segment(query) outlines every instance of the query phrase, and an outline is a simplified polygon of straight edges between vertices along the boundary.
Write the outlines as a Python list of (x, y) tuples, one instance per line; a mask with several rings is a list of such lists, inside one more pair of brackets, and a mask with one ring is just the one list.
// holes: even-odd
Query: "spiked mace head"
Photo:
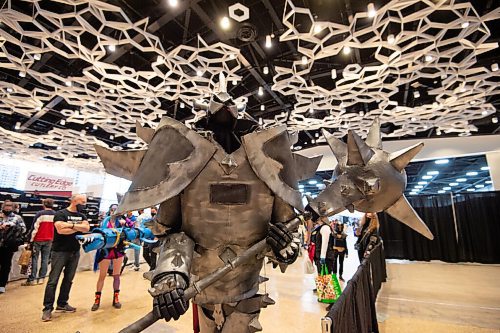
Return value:
[(310, 200), (310, 206), (322, 215), (333, 215), (345, 209), (352, 211), (357, 210), (363, 212), (376, 212), (385, 211), (393, 217), (428, 238), (433, 240), (433, 235), (408, 202), (403, 193), (406, 187), (406, 174), (404, 169), (423, 147), (423, 142), (394, 153), (389, 153), (383, 150), (380, 132), (380, 123), (378, 117), (372, 125), (365, 142), (353, 131), (348, 132), (347, 144), (323, 130), (323, 133), (333, 153), (339, 162), (333, 175), (337, 178), (321, 192), (314, 200)]

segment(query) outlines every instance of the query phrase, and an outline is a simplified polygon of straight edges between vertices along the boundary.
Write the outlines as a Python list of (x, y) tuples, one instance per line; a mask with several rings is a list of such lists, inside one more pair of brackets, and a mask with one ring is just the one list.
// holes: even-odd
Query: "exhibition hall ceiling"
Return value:
[(500, 134), (497, 111), (499, 92), (498, 50), (500, 9), (494, 0), (459, 1), (431, 0), (356, 1), (352, 0), (320, 1), (262, 0), (258, 1), (138, 0), (85, 1), (81, 0), (0, 1), (0, 149), (19, 158), (57, 160), (78, 168), (101, 168), (92, 145), (99, 144), (119, 150), (143, 148), (145, 144), (135, 134), (136, 121), (153, 128), (163, 116), (172, 117), (193, 128), (205, 118), (205, 111), (196, 108), (194, 103), (208, 98), (218, 87), (220, 72), (226, 75), (230, 94), (248, 107), (241, 117), (255, 120), (264, 128), (285, 124), (292, 131), (299, 131), (299, 140), (294, 149), (298, 150), (325, 143), (319, 132), (322, 127), (341, 139), (349, 128), (364, 136), (375, 117), (380, 117), (384, 138), (398, 139), (453, 135)]

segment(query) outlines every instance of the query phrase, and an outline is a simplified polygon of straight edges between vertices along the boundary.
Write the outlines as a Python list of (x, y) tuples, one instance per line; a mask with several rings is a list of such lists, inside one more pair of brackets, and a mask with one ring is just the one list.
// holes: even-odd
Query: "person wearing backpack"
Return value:
[(0, 294), (5, 293), (5, 289), (11, 268), (12, 259), (15, 252), (17, 252), (19, 246), (23, 244), (24, 242), (23, 236), (26, 231), (26, 227), (24, 221), (21, 216), (14, 213), (14, 203), (9, 200), (5, 200), (2, 205), (2, 210), (0, 214)]
[(321, 274), (321, 269), (322, 265), (326, 265), (329, 273), (331, 273), (334, 265), (334, 261), (333, 240), (331, 226), (330, 228), (328, 217), (326, 216), (320, 216), (318, 219), (318, 224), (313, 230), (311, 234), (311, 240), (315, 245), (314, 261), (317, 268), (318, 274)]

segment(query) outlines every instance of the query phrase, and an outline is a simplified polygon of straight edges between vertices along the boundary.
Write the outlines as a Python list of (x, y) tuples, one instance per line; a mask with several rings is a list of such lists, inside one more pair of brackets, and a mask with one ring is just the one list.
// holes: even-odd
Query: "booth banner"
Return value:
[(28, 172), (25, 188), (25, 192), (36, 192), (40, 193), (49, 194), (65, 195), (69, 196), (72, 194), (72, 190), (74, 182), (73, 178), (50, 175), (39, 173), (32, 172)]

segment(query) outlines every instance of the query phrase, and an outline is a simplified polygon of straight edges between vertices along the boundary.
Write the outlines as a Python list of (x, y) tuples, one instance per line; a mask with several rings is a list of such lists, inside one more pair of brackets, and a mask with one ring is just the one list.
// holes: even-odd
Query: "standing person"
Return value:
[(360, 262), (364, 259), (365, 253), (368, 248), (370, 243), (374, 244), (378, 241), (379, 237), (378, 235), (379, 223), (378, 217), (376, 213), (366, 213), (362, 218), (360, 222), (360, 227), (356, 231), (356, 236), (358, 236), (358, 240), (355, 244), (355, 248), (357, 249), (358, 253), (358, 257)]
[[(156, 268), (157, 254), (154, 250), (158, 245), (158, 242), (154, 243), (148, 243), (144, 242), (143, 251), (143, 257), (149, 266), (149, 272), (152, 272)], [(152, 228), (152, 222), (157, 213), (157, 209), (153, 206), (151, 209), (151, 214), (145, 215), (143, 217), (139, 216), (138, 220), (140, 219), (143, 227)], [(150, 274), (146, 274), (145, 277)]]
[[(96, 285), (95, 300), (93, 305), (90, 311), (96, 311), (100, 306), (101, 296), (105, 278), (111, 263), (112, 263), (113, 289), (114, 289), (112, 306), (120, 310), (121, 304), (119, 301), (121, 268), (125, 254), (123, 242), (120, 242), (116, 247), (109, 249), (102, 250), (102, 249), (97, 250), (95, 260), (98, 265), (99, 275), (98, 280)], [(126, 222), (121, 216), (107, 216), (101, 224), (100, 228), (104, 229), (107, 228), (113, 228), (125, 226)]]
[[(32, 266), (31, 273), (26, 282), (21, 285), (26, 286), (31, 286), (37, 284), (43, 284), (45, 278), (47, 273), (48, 265), (52, 243), (54, 235), (54, 223), (53, 223), (55, 212), (53, 209), (54, 203), (53, 199), (48, 198), (42, 200), (42, 204), (43, 210), (39, 211), (35, 216), (32, 228), (30, 240), (32, 252)], [(41, 253), (41, 265), (37, 276), (38, 259)], [(35, 284), (35, 279), (37, 280)]]
[(78, 264), (80, 253), (80, 245), (75, 236), (84, 232), (88, 232), (90, 228), (87, 218), (83, 213), (87, 200), (85, 194), (76, 194), (71, 197), (70, 205), (65, 209), (56, 212), (54, 219), (55, 230), (51, 256), (51, 270), (49, 276), (49, 280), (46, 286), (43, 304), (44, 305), (42, 321), (50, 321), (54, 303), (57, 285), (64, 268), (64, 277), (62, 281), (57, 302), (56, 311), (69, 312), (75, 312), (76, 309), (68, 304), (69, 296), (72, 283)]
[(348, 250), (346, 238), (347, 238), (347, 234), (344, 232), (345, 226), (344, 224), (338, 223), (335, 230), (333, 243), (334, 257), (334, 262), (333, 273), (337, 275), (337, 262), (339, 265), (339, 279), (344, 282), (343, 275), (343, 269), (344, 257), (347, 258), (348, 256)]
[[(137, 218), (133, 213), (132, 211), (128, 211), (125, 218), (127, 227), (128, 226), (134, 227), (140, 227), (137, 222)], [(133, 269), (138, 272), (140, 268), (140, 249), (135, 249), (134, 247), (134, 265)], [(141, 245), (141, 241), (137, 239), (132, 242), (137, 245)]]
[(21, 216), (14, 213), (14, 203), (6, 199), (2, 205), (2, 210), (0, 214), (0, 294), (5, 293), (9, 275), (11, 268), (12, 258), (14, 254), (18, 249), (19, 245), (24, 243), (23, 235), (26, 231), (25, 223)]
[(330, 274), (333, 270), (334, 259), (333, 248), (333, 242), (332, 231), (330, 227), (328, 217), (326, 216), (320, 216), (318, 220), (318, 224), (312, 232), (311, 237), (311, 241), (315, 243), (314, 261), (317, 267), (318, 274), (322, 273), (321, 272), (321, 267), (325, 264)]

